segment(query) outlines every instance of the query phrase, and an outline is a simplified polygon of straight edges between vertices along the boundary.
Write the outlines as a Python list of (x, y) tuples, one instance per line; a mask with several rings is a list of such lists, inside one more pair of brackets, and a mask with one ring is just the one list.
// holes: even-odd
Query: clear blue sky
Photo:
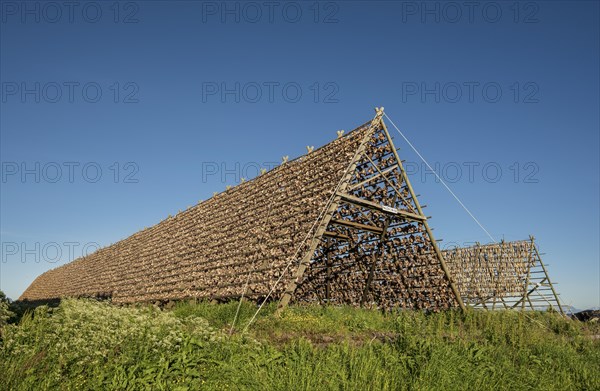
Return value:
[[(37, 275), (99, 245), (115, 242), (237, 182), (239, 176), (254, 177), (257, 165), (271, 165), (285, 155), (295, 157), (304, 153), (306, 145), (320, 146), (335, 138), (336, 129), (351, 129), (373, 117), (373, 106), (382, 106), (427, 159), (437, 164), (455, 192), (495, 237), (513, 240), (535, 235), (565, 302), (581, 309), (600, 305), (599, 227), (599, 7), (596, 1), (492, 2), (457, 3), (365, 1), (248, 3), (234, 2), (161, 1), (52, 3), (0, 1), (1, 139), (1, 238), (0, 289), (16, 299)], [(488, 238), (434, 178), (427, 174), (409, 147), (396, 136), (396, 143), (412, 174), (411, 179), (424, 204), (436, 236), (447, 243), (488, 242)]]

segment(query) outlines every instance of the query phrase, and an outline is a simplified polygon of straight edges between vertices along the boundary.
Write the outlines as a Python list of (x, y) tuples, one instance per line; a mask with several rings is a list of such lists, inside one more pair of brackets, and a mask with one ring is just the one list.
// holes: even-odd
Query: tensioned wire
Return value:
[[(257, 246), (257, 250), (254, 258), (250, 266), (250, 270), (247, 276), (245, 283), (243, 287), (242, 292), (231, 327), (230, 331), (230, 335), (233, 333), (234, 327), (238, 317), (242, 302), (248, 287), (250, 279), (250, 277), (254, 271), (254, 266), (258, 257), (261, 247), (264, 242), (265, 238), (268, 235), (263, 235), (260, 239)], [(274, 202), (271, 202), (269, 206), (267, 216), (266, 223), (267, 227), (270, 221), (271, 213), (273, 208)], [(281, 187), (279, 187), (279, 191), (281, 191)]]
[(450, 188), (446, 183), (431, 166), (428, 162), (420, 153), (408, 139), (400, 130), (385, 112), (384, 115), (407, 143), (412, 149), (426, 165), (434, 174), (436, 177), (443, 185), (448, 191), (462, 207), (472, 218), (494, 243), (497, 243), (495, 239), (473, 214)]
[[(403, 133), (396, 125), (390, 117), (384, 111), (383, 115), (389, 120), (392, 125), (400, 135), (425, 164), (440, 182), (469, 215), (486, 234), (492, 241), (494, 243), (498, 243), (495, 239), (489, 232), (474, 215), (451, 189), (447, 184), (440, 176), (431, 166), (429, 163)], [(547, 299), (542, 293), (538, 292), (539, 295), (547, 302), (551, 305)], [(501, 246), (501, 251), (500, 257), (502, 258), (504, 250)], [(543, 262), (541, 258), (539, 262)]]
[(243, 330), (242, 335), (246, 332), (255, 319), (258, 314), (273, 292), (275, 288), (279, 283), (297, 257), (300, 251), (315, 228), (325, 215), (337, 193), (345, 178), (355, 163), (355, 160), (358, 156), (364, 145), (369, 139), (368, 135), (373, 131), (374, 127), (380, 120), (380, 114), (378, 112), (372, 121), (361, 143), (357, 149), (348, 166), (344, 171), (332, 194), (324, 207), (298, 247), (295, 253), (289, 260), (285, 268), (280, 275), (257, 310)]

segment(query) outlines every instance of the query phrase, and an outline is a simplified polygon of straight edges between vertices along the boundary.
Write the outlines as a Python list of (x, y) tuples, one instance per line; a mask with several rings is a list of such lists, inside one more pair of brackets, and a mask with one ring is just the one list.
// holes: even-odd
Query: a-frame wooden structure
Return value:
[(436, 310), (456, 306), (464, 307), (460, 294), (453, 281), (411, 184), (383, 119), (383, 108), (376, 108), (376, 114), (365, 133), (355, 155), (340, 181), (322, 218), (315, 227), (310, 241), (280, 301), (280, 308), (287, 306), (290, 301), (373, 306), (385, 309), (398, 308), (416, 308)]
[(520, 305), (521, 309), (525, 309), (526, 302), (531, 310), (539, 309), (540, 305), (557, 310), (564, 315), (564, 311), (560, 302), (559, 295), (556, 291), (553, 283), (550, 279), (545, 263), (544, 264), (533, 236), (530, 236), (530, 256), (528, 259), (528, 270), (525, 280), (523, 296), (515, 303), (510, 308), (514, 308)]
[(545, 308), (550, 308), (564, 314), (558, 294), (549, 276), (546, 266), (543, 262), (533, 236), (527, 240), (497, 243), (444, 250), (443, 254), (449, 269), (456, 280), (457, 287), (466, 305), (473, 308), (490, 309), (526, 309), (537, 310)]
[(43, 273), (29, 286), (20, 299), (33, 301), (67, 297), (108, 297), (115, 303), (158, 302), (189, 299), (228, 301), (242, 297), (261, 303), (277, 299), (284, 308), (290, 301), (375, 306), (385, 309), (402, 308), (437, 310), (464, 305), (452, 280), (384, 122), (382, 107), (372, 120), (316, 149), (309, 147), (307, 154), (291, 160), (284, 158), (281, 165), (237, 186), (227, 186), (226, 190), (96, 252)]

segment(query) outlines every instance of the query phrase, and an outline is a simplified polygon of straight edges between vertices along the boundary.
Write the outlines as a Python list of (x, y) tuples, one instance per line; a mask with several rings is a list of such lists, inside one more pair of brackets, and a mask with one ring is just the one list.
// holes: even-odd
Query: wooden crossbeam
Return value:
[(383, 213), (390, 215), (395, 215), (403, 217), (409, 220), (418, 221), (425, 221), (427, 217), (416, 214), (398, 209), (384, 206), (371, 201), (359, 198), (348, 194), (342, 193), (337, 193), (343, 201), (353, 204), (365, 207), (376, 210)]
[(381, 235), (384, 231), (382, 228), (370, 225), (367, 225), (354, 222), (345, 220), (332, 219), (330, 222), (332, 224), (339, 225), (351, 228), (368, 231), (371, 232)]
[(393, 146), (393, 142), (384, 121), (382, 121), (382, 127), (386, 137), (391, 146), (395, 157), (401, 170), (402, 179), (406, 184), (410, 194), (418, 213), (418, 217), (423, 219), (422, 221), (434, 249), (439, 262), (442, 269), (449, 282), (451, 289), (455, 296), (457, 302), (462, 310), (466, 310), (464, 303), (451, 275), (450, 274), (442, 254), (438, 247), (432, 232), (423, 213), (421, 206), (409, 180), (406, 172), (403, 167), (402, 162), (396, 150)]
[(346, 235), (335, 232), (327, 231), (323, 233), (323, 236), (336, 239), (340, 239), (348, 241), (350, 240), (350, 237)]
[[(372, 260), (369, 271), (369, 274), (367, 278), (360, 303), (361, 308), (367, 300), (369, 291), (370, 291), (377, 262), (376, 260)], [(385, 251), (385, 246), (381, 244), (386, 240), (388, 230), (391, 220), (388, 216), (385, 220), (384, 226), (381, 233), (380, 238), (380, 244), (381, 256)], [(397, 199), (398, 194), (394, 194), (393, 201), (395, 203)]]

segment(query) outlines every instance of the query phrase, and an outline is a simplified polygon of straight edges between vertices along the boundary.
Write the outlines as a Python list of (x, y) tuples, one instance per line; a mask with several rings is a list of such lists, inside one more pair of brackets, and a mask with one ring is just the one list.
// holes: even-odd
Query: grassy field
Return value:
[(0, 326), (0, 389), (17, 390), (143, 389), (152, 390), (233, 390), (482, 390), (491, 389), (600, 390), (600, 341), (591, 337), (600, 333), (599, 324), (586, 324), (564, 319), (555, 313), (481, 312), (449, 312), (430, 314), (408, 311), (391, 314), (352, 308), (292, 307), (277, 317), (272, 306), (266, 306), (246, 333), (241, 332), (257, 307), (244, 302), (233, 336), (228, 334), (238, 304), (182, 303), (169, 310), (160, 310), (153, 307), (119, 307), (87, 300), (64, 300), (58, 308), (40, 307), (24, 316), (17, 325)]

